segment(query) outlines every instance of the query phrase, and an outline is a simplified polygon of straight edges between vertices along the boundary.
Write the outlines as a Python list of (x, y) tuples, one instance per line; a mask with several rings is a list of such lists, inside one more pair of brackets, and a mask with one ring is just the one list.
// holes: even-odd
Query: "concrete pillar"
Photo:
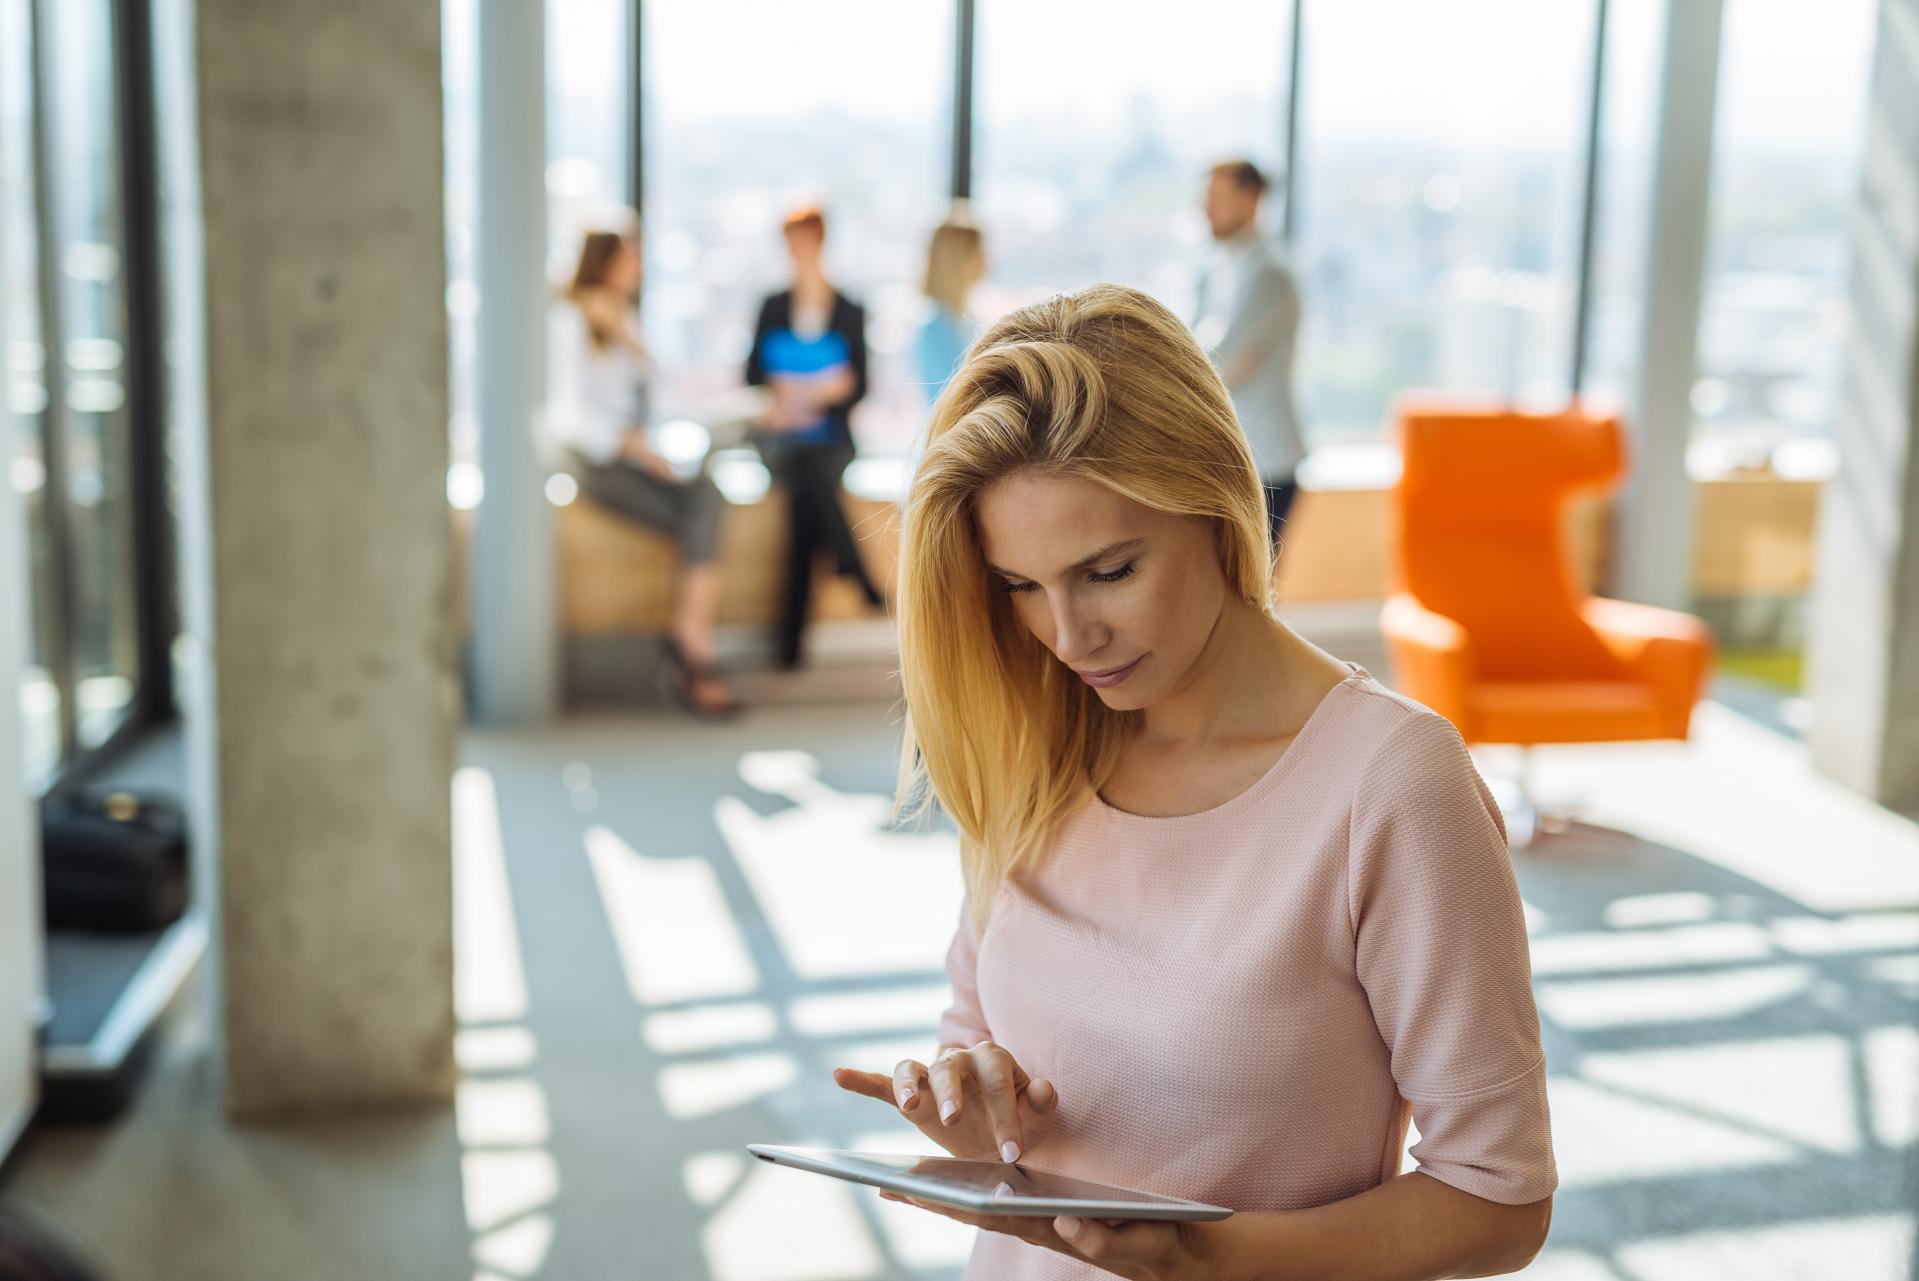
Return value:
[(241, 1115), (445, 1098), (454, 1081), (449, 796), (457, 708), (450, 599), (450, 535), (444, 493), (448, 415), (442, 187), (440, 0), (197, 0), (195, 20), (205, 268), (207, 569), (219, 826), (225, 1077), (229, 1109)]
[(1708, 227), (1709, 188), (1721, 22), (1721, 0), (1667, 0), (1658, 118), (1637, 382), (1629, 414), (1633, 438), (1630, 477), (1619, 507), (1614, 537), (1613, 595), (1672, 608), (1689, 608), (1693, 494), (1685, 463), (1692, 423), (1691, 397)]
[(1884, 0), (1880, 9), (1862, 186), (1853, 222), (1854, 264), (1843, 404), (1838, 419), (1839, 471), (1822, 495), (1809, 648), (1809, 688), (1815, 715), (1809, 746), (1820, 769), (1880, 803), (1919, 812), (1919, 0)]
[(549, 296), (545, 272), (546, 248), (544, 6), (522, 0), (480, 0), (478, 32), (478, 187), (476, 276), (481, 298), (478, 328), (477, 410), (484, 495), (475, 515), (472, 582), (471, 672), (475, 719), (489, 724), (521, 724), (545, 719), (557, 709), (559, 695), (556, 580), (551, 509), (546, 500), (538, 437), (544, 395)]

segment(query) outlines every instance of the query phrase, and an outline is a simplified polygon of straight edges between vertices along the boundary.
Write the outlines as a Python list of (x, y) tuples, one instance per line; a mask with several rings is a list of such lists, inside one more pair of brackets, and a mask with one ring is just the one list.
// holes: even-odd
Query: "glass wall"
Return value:
[(119, 727), (132, 709), (139, 672), (133, 530), (131, 418), (126, 385), (127, 289), (121, 195), (122, 159), (117, 124), (114, 17), (110, 0), (66, 0), (38, 8), (45, 30), (50, 155), (59, 159), (49, 170), (49, 223), (43, 251), (52, 267), (57, 296), (50, 300), (59, 325), (61, 480), (71, 538), (69, 646), (73, 660), (76, 743), (81, 748), (97, 747)]
[[(1300, 84), (1287, 83), (1293, 4), (1204, 0), (1172, 21), (1152, 0), (978, 0), (971, 190), (988, 241), (989, 275), (973, 301), (982, 321), (1032, 297), (1106, 278), (1136, 285), (1189, 312), (1207, 240), (1199, 205), (1205, 167), (1224, 156), (1248, 156), (1293, 186), (1288, 253), (1305, 301), (1298, 394), (1312, 444), (1380, 441), (1394, 396), (1424, 390), (1554, 404), (1571, 390), (1596, 1), (1300, 0)], [(876, 389), (856, 420), (864, 449), (889, 452), (912, 434), (925, 410), (907, 363), (925, 235), (943, 212), (952, 158), (953, 4), (834, 0), (808, 6), (724, 0), (644, 6), (648, 337), (662, 363), (655, 413), (703, 418), (725, 413), (760, 295), (784, 283), (777, 217), (792, 204), (817, 199), (829, 209), (831, 270), (870, 310)], [(1820, 10), (1728, 0), (1697, 411), (1709, 433), (1764, 438), (1819, 431), (1832, 410), (1843, 308), (1845, 219), (1860, 141), (1873, 0), (1847, 0)], [(1610, 3), (1585, 390), (1624, 399), (1636, 356), (1663, 0)], [(626, 200), (632, 154), (625, 61), (633, 43), (625, 0), (556, 0), (549, 5), (551, 262), (562, 273), (584, 222)], [(1279, 236), (1277, 197), (1266, 230)]]
[(1710, 231), (1693, 405), (1698, 435), (1712, 450), (1739, 460), (1762, 461), (1777, 444), (1796, 437), (1828, 437), (1838, 409), (1850, 263), (1848, 225), (1858, 185), (1876, 15), (1876, 0), (1835, 0), (1815, 6), (1782, 5), (1769, 0), (1726, 0), (1714, 145)]
[[(0, 267), (9, 342), (4, 362), (5, 393), (19, 436), (5, 443), (6, 478), (26, 500), (33, 588), (31, 662), (21, 694), (26, 723), (26, 771), (36, 785), (45, 785), (62, 762), (104, 745), (138, 713), (148, 689), (142, 673), (142, 603), (161, 586), (144, 581), (136, 553), (140, 498), (135, 473), (135, 410), (129, 385), (130, 289), (123, 184), (127, 165), (119, 121), (125, 107), (122, 51), (113, 0), (0, 0), (0, 219), (5, 219), (7, 257)], [(158, 412), (145, 418), (149, 431), (163, 429)]]
[(1592, 1), (1466, 0), (1440, 6), (1416, 0), (1307, 2), (1304, 12), (1294, 253), (1305, 309), (1298, 375), (1302, 420), (1312, 445), (1379, 435), (1394, 396), (1416, 389), (1548, 401), (1566, 396), (1569, 385), (1594, 14)]
[(25, 738), (24, 767), (29, 779), (45, 778), (60, 756), (63, 683), (52, 671), (61, 650), (54, 629), (52, 542), (48, 535), (46, 429), (48, 401), (47, 352), (42, 332), (34, 159), (33, 64), (28, 0), (0, 0), (0, 238), (6, 254), (0, 265), (0, 298), (8, 347), (0, 356), (1, 387), (18, 436), (0, 444), (5, 479), (21, 496), (27, 513), (31, 583), (29, 662), (20, 695)]
[[(988, 318), (1026, 300), (1104, 280), (1138, 286), (1189, 318), (1209, 239), (1201, 208), (1207, 169), (1221, 159), (1248, 158), (1274, 175), (1283, 167), (1290, 5), (1256, 0), (1205, 0), (1181, 6), (1176, 21), (1154, 0), (1031, 2), (1027, 0), (981, 0), (978, 8), (975, 194), (987, 240), (989, 270), (978, 308)], [(1270, 201), (1267, 231), (1277, 234), (1276, 201)]]
[(630, 206), (630, 96), (627, 69), (631, 61), (630, 0), (551, 0), (546, 9), (548, 202), (549, 274), (558, 280), (573, 267), (582, 232), (590, 225), (605, 223), (608, 214)]
[(1625, 408), (1631, 396), (1641, 330), (1663, 37), (1662, 26), (1666, 0), (1609, 0), (1599, 139), (1599, 179), (1595, 211), (1594, 247), (1588, 298), (1589, 318), (1582, 395)]
[[(630, 202), (629, 0), (552, 0), (545, 8), (547, 111), (547, 269), (556, 285), (570, 271), (583, 229), (603, 222)], [(462, 509), (476, 505), (484, 489), (478, 463), (478, 427), (474, 412), (479, 297), (476, 252), (478, 189), (478, 0), (444, 0), (442, 16), (450, 388), (449, 500)]]
[(949, 1), (821, 0), (802, 5), (763, 0), (716, 0), (704, 4), (646, 4), (644, 99), (646, 171), (646, 334), (660, 365), (654, 407), (661, 416), (709, 417), (738, 385), (761, 298), (787, 286), (789, 273), (779, 229), (783, 212), (801, 203), (822, 204), (828, 221), (827, 270), (837, 285), (867, 308), (872, 389), (853, 419), (860, 446), (870, 452), (902, 451), (924, 416), (925, 401), (911, 366), (911, 341), (920, 313), (919, 285), (927, 236), (945, 212), (950, 166), (953, 9)]

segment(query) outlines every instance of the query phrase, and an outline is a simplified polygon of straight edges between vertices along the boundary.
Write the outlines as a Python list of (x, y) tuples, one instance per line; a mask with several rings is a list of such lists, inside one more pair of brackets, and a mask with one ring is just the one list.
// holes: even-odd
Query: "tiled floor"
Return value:
[[(453, 1134), (419, 1118), (392, 1132), (343, 1130), (318, 1154), (294, 1140), (233, 1134), (183, 1103), (176, 1069), (122, 1131), (170, 1134), (193, 1155), (167, 1163), (167, 1144), (112, 1135), (44, 1137), (23, 1161), (12, 1190), (93, 1236), (121, 1278), (440, 1274), (454, 1251), (470, 1251), (474, 1276), (752, 1281), (957, 1277), (970, 1230), (848, 1186), (750, 1161), (741, 1145), (760, 1140), (917, 1150), (888, 1107), (837, 1092), (827, 1074), (836, 1063), (879, 1067), (928, 1050), (958, 893), (955, 843), (941, 831), (894, 831), (887, 822), (896, 732), (886, 705), (768, 708), (728, 727), (634, 718), (580, 720), (536, 733), (471, 734), (456, 788), (463, 1085)], [(1577, 804), (1582, 820), (1514, 856), (1530, 917), (1562, 1177), (1551, 1244), (1527, 1275), (1557, 1281), (1903, 1279), (1913, 1250), (1911, 1162), (1919, 1121), (1919, 830), (1812, 776), (1795, 742), (1717, 704), (1705, 706), (1692, 744), (1541, 750), (1533, 778), (1544, 801)], [(192, 1272), (162, 1266), (150, 1244), (173, 1206), (254, 1259), (299, 1247), (319, 1254), (284, 1271), (223, 1270), (200, 1248)], [(250, 1214), (254, 1196), (282, 1207), (312, 1202), (303, 1227)], [(340, 1233), (334, 1261), (385, 1259), (385, 1269), (328, 1267), (325, 1241)], [(380, 1233), (416, 1202), (418, 1228), (383, 1242)], [(116, 1196), (147, 1201), (133, 1226), (115, 1217)], [(456, 1187), (465, 1204), (466, 1233), (445, 1212)]]

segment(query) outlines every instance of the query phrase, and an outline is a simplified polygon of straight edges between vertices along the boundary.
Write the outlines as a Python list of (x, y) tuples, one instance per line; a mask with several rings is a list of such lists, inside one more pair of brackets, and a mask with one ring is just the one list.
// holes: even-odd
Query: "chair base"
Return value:
[(1531, 846), (1542, 837), (1566, 831), (1578, 815), (1574, 809), (1544, 809), (1538, 804), (1531, 785), (1532, 765), (1532, 748), (1520, 744), (1516, 778), (1482, 774), (1505, 822), (1508, 846), (1513, 849), (1523, 849)]

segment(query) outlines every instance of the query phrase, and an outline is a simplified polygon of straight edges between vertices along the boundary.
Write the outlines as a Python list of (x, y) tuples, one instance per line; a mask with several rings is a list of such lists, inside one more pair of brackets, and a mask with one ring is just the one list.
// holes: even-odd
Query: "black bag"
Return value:
[(120, 791), (54, 795), (43, 804), (42, 825), (45, 909), (49, 928), (109, 932), (144, 932), (160, 929), (178, 919), (186, 908), (187, 850), (185, 817), (173, 803)]

